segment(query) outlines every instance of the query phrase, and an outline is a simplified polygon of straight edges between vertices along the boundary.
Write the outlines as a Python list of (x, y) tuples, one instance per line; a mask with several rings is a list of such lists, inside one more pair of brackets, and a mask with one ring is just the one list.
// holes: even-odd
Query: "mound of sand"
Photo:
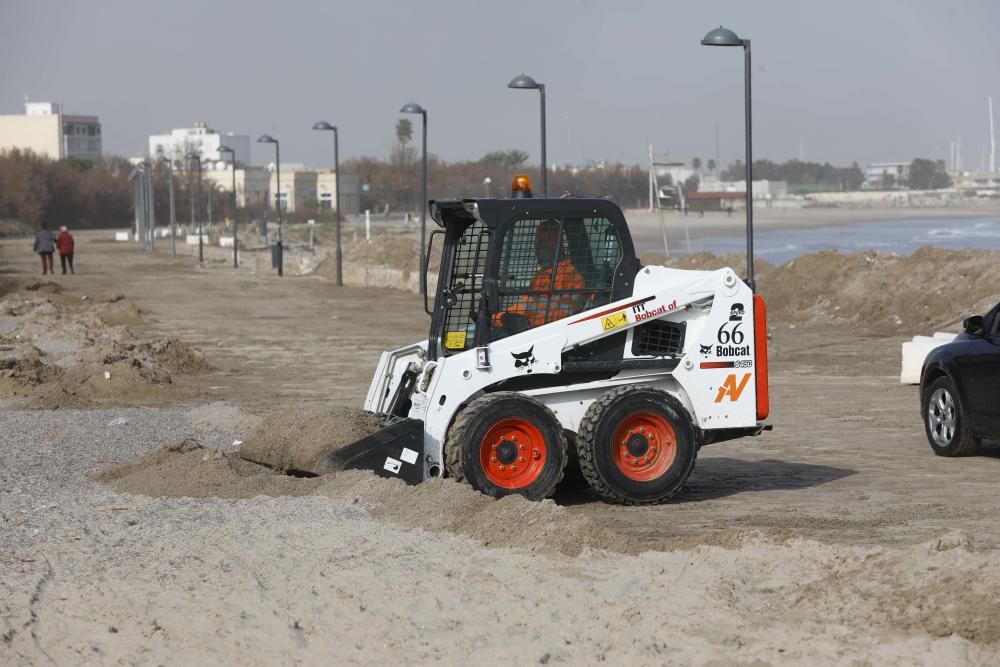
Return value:
[(290, 470), (312, 472), (318, 457), (375, 432), (379, 429), (378, 421), (374, 416), (354, 408), (337, 408), (324, 411), (293, 409), (266, 417), (244, 442), (240, 449), (240, 456), (248, 460), (263, 464), (282, 471)]
[[(803, 256), (777, 267), (757, 259), (755, 266), (758, 289), (767, 302), (769, 325), (774, 326), (794, 326), (810, 328), (835, 328), (839, 331), (865, 335), (904, 336), (944, 329), (956, 330), (964, 317), (987, 310), (1000, 300), (1000, 252), (983, 250), (948, 250), (925, 247), (910, 255), (865, 252), (843, 255), (834, 251), (823, 251)], [(643, 256), (643, 263), (668, 265), (678, 268), (710, 270), (730, 266), (742, 275), (746, 257), (740, 254), (716, 256), (705, 252), (666, 261), (654, 255)]]
[[(421, 250), (419, 240), (409, 235), (399, 236), (388, 234), (380, 234), (373, 237), (372, 243), (362, 239), (344, 243), (343, 256), (344, 262), (374, 266), (387, 266), (405, 271), (414, 272), (419, 271)], [(331, 257), (322, 262), (314, 272), (329, 279), (334, 279), (336, 268), (335, 259)], [(432, 273), (439, 266), (442, 243), (434, 243), (429, 263)]]
[(91, 477), (122, 492), (155, 497), (183, 497), (202, 498), (213, 497), (233, 499), (258, 496), (303, 495), (313, 492), (321, 482), (319, 478), (305, 479), (290, 477), (242, 459), (235, 455), (205, 448), (190, 439), (158, 449), (135, 461), (109, 467)]
[(247, 433), (252, 431), (260, 425), (263, 418), (245, 411), (239, 407), (225, 403), (209, 403), (189, 410), (189, 415), (194, 426), (203, 430), (230, 433)]
[(172, 374), (200, 372), (208, 368), (200, 352), (173, 338), (137, 340), (122, 323), (138, 323), (140, 315), (134, 304), (119, 295), (98, 299), (78, 300), (58, 294), (42, 285), (40, 289), (15, 292), (0, 298), (0, 399), (17, 398), (31, 407), (90, 406), (111, 401), (120, 405), (164, 398), (173, 383)]
[(460, 534), (494, 547), (516, 547), (540, 552), (576, 555), (586, 549), (598, 549), (628, 553), (638, 551), (636, 543), (628, 537), (598, 526), (586, 518), (572, 515), (552, 501), (532, 502), (518, 496), (509, 496), (498, 500), (482, 495), (468, 486), (449, 479), (432, 480), (416, 486), (408, 486), (400, 480), (377, 477), (368, 471), (345, 471), (322, 477), (297, 477), (284, 475), (270, 468), (247, 461), (236, 455), (204, 448), (194, 441), (188, 440), (157, 450), (135, 461), (112, 466), (91, 477), (121, 492), (147, 496), (238, 499), (264, 495), (297, 496), (315, 494), (347, 500), (365, 509), (379, 519), (405, 527)]

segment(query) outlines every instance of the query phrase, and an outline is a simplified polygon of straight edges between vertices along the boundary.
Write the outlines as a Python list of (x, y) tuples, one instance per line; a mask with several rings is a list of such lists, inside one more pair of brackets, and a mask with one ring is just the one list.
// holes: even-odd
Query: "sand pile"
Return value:
[(323, 411), (294, 409), (266, 417), (241, 446), (239, 455), (248, 460), (263, 464), (282, 471), (290, 470), (312, 472), (316, 461), (321, 455), (338, 449), (378, 430), (380, 425), (374, 416), (355, 408), (337, 408)]
[[(889, 631), (910, 633), (921, 632), (937, 637), (957, 635), (969, 640), (987, 643), (1000, 642), (1000, 617), (995, 613), (1000, 595), (1000, 573), (993, 558), (985, 554), (977, 554), (970, 548), (968, 535), (952, 532), (926, 543), (900, 548), (874, 548), (863, 551), (846, 549), (827, 561), (824, 575), (774, 596), (773, 605), (800, 615), (805, 609), (818, 620), (843, 616), (844, 609), (850, 605), (850, 620), (845, 619), (847, 625), (858, 627), (880, 627)], [(813, 546), (809, 541), (799, 540), (798, 548)]]
[[(755, 264), (757, 284), (767, 302), (770, 326), (835, 327), (840, 331), (866, 335), (904, 336), (944, 329), (956, 330), (964, 317), (976, 313), (983, 313), (1000, 300), (1000, 252), (981, 250), (948, 250), (925, 247), (908, 256), (868, 252), (843, 255), (833, 251), (823, 251), (803, 256), (777, 267), (759, 260)], [(707, 270), (729, 265), (742, 275), (746, 259), (740, 254), (715, 256), (705, 252), (669, 261), (650, 255), (642, 257), (645, 264), (661, 263), (676, 267)]]
[[(409, 272), (419, 271), (420, 245), (418, 238), (409, 236), (397, 236), (386, 234), (374, 235), (371, 244), (362, 239), (344, 243), (343, 258), (345, 262), (375, 266), (383, 265)], [(331, 256), (318, 266), (315, 273), (334, 280), (336, 270), (335, 259)], [(439, 265), (442, 245), (440, 241), (435, 242), (429, 264), (432, 272), (436, 272)]]
[(96, 299), (79, 300), (64, 296), (43, 286), (33, 291), (17, 291), (0, 298), (0, 399), (17, 398), (32, 407), (89, 406), (110, 401), (127, 404), (165, 397), (173, 382), (171, 374), (199, 372), (208, 368), (201, 353), (177, 339), (136, 340), (124, 324), (139, 322), (139, 310), (121, 295), (111, 295)]
[(228, 498), (248, 498), (261, 495), (304, 495), (312, 492), (320, 483), (320, 478), (306, 479), (294, 478), (244, 460), (235, 455), (204, 448), (195, 441), (186, 440), (154, 451), (135, 461), (110, 467), (94, 475), (91, 479), (105, 483), (119, 491), (140, 495), (157, 497)]
[(189, 440), (154, 451), (136, 461), (110, 467), (91, 477), (121, 492), (145, 496), (237, 499), (259, 496), (297, 496), (315, 494), (347, 499), (371, 512), (377, 518), (405, 527), (461, 534), (493, 547), (517, 547), (539, 552), (575, 555), (586, 549), (601, 549), (627, 553), (636, 551), (636, 545), (627, 537), (597, 526), (588, 519), (571, 515), (552, 501), (532, 502), (515, 495), (496, 500), (478, 493), (468, 486), (446, 479), (432, 480), (416, 486), (408, 486), (400, 480), (380, 478), (366, 471), (345, 471), (329, 476), (305, 478), (289, 476), (230, 454), (201, 447), (198, 443)]

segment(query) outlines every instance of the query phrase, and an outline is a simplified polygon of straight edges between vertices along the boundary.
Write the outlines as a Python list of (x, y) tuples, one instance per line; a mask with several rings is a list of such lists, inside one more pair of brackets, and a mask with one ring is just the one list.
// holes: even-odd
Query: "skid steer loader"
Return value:
[(443, 243), (434, 307), (424, 306), (431, 318), (429, 339), (382, 354), (363, 407), (382, 418), (383, 430), (317, 460), (316, 472), (347, 468), (367, 468), (414, 483), (447, 474), (493, 497), (515, 493), (537, 500), (552, 494), (572, 455), (576, 457), (586, 481), (598, 495), (611, 502), (638, 504), (662, 502), (685, 484), (701, 445), (763, 432), (768, 411), (765, 304), (731, 269), (692, 271), (640, 265), (621, 209), (601, 198), (532, 198), (528, 178), (518, 176), (510, 199), (431, 200), (432, 217), (437, 224), (427, 246)]

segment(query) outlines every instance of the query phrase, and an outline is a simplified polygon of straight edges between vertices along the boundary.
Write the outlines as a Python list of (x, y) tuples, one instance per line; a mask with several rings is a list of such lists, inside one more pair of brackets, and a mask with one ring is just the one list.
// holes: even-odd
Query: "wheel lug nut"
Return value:
[(515, 442), (517, 441), (517, 436), (512, 436), (511, 440)]
[(512, 471), (516, 471), (517, 469), (515, 465), (512, 465), (511, 468)]
[(505, 466), (501, 465), (500, 467), (499, 465), (499, 470), (503, 471), (504, 469), (505, 471)]
[(640, 432), (641, 434), (645, 434), (645, 430), (644, 428), (640, 428)]
[(522, 450), (526, 449), (525, 448), (525, 447), (522, 443), (520, 446), (519, 444), (519, 449)]
[(633, 459), (633, 464), (638, 464), (639, 462), (637, 458)]
[(495, 450), (499, 447), (498, 446), (497, 444), (493, 444), (492, 447), (493, 450)]
[(496, 462), (497, 460), (498, 459), (494, 456), (495, 457), (491, 457), (491, 462)]
[(519, 456), (519, 461), (523, 463), (525, 460), (525, 459), (522, 455), (520, 458)]

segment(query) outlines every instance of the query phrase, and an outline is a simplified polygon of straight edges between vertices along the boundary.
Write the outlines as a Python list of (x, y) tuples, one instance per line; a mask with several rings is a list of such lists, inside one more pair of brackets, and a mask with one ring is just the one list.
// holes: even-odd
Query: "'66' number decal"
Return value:
[[(724, 345), (731, 343), (735, 345), (739, 345), (743, 343), (744, 335), (740, 329), (743, 323), (741, 322), (724, 322), (718, 330), (717, 335), (718, 343)], [(730, 330), (726, 328), (733, 324)]]

